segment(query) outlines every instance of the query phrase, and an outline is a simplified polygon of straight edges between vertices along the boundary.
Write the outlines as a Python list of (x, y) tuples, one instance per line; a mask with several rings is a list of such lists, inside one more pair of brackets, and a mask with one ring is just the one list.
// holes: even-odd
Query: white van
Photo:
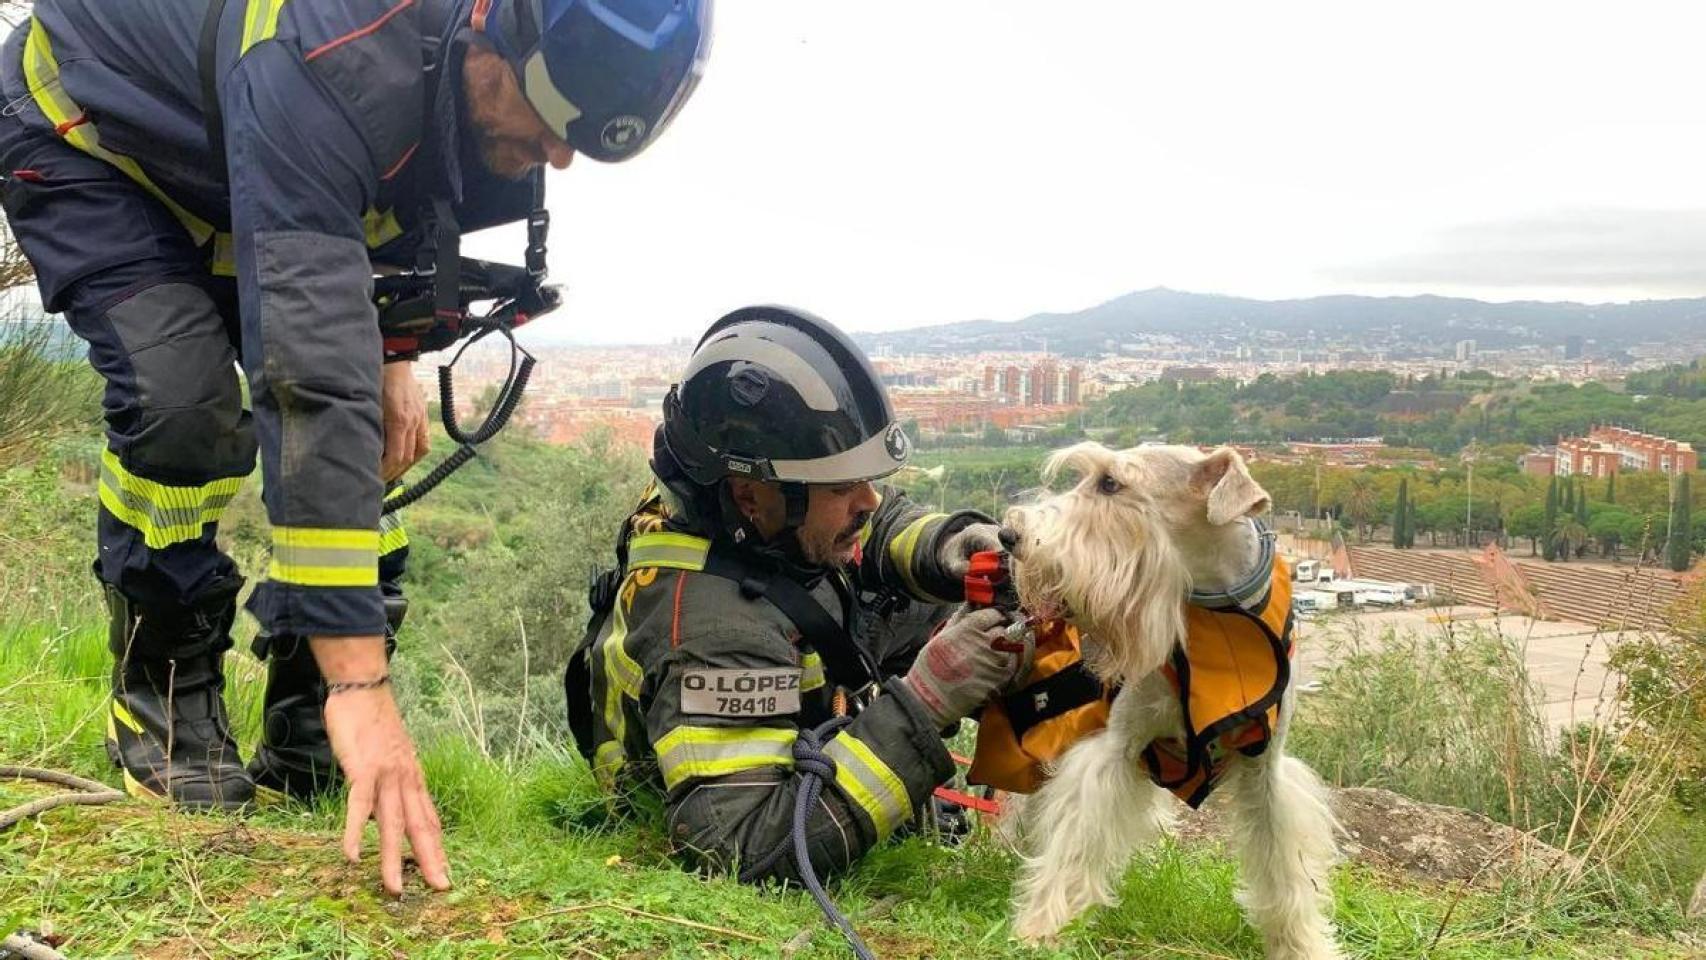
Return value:
[(1293, 608), (1299, 615), (1307, 618), (1322, 613), (1338, 610), (1344, 605), (1343, 600), (1338, 594), (1328, 591), (1311, 591), (1300, 592), (1294, 595), (1292, 600)]

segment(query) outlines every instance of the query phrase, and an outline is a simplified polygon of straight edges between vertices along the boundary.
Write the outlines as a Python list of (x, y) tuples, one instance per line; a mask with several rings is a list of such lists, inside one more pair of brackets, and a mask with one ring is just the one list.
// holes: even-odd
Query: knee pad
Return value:
[(256, 442), (249, 414), (243, 409), (236, 365), (237, 355), (214, 301), (202, 287), (187, 283), (163, 283), (140, 291), (107, 309), (106, 318), (127, 352), (132, 374), (123, 406), (129, 407), (128, 439), (120, 455), (128, 470), (153, 480), (174, 485), (195, 484), (218, 478), (248, 475), (255, 463)]

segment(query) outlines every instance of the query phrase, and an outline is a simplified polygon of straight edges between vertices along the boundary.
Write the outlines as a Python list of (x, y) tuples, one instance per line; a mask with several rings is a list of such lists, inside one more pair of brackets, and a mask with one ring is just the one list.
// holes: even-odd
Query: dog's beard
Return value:
[(1009, 516), (1023, 532), (1024, 542), (1014, 565), (1015, 585), (1025, 610), (1038, 617), (1064, 617), (1080, 630), (1087, 666), (1102, 679), (1115, 683), (1135, 680), (1159, 668), (1185, 636), (1183, 605), (1190, 589), (1188, 576), (1160, 523), (1134, 507), (1114, 508), (1067, 493), (1033, 508), (1016, 508)]

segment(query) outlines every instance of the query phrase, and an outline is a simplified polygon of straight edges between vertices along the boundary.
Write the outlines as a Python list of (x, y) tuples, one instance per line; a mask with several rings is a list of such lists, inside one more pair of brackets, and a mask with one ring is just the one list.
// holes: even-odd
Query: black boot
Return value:
[[(257, 657), (269, 662), (262, 739), (248, 770), (258, 789), (274, 791), (305, 802), (338, 791), (343, 781), (324, 723), (325, 683), (306, 638), (284, 635), (275, 637), (263, 634), (256, 638), (253, 649)], [(407, 609), (407, 601), (400, 596), (386, 596), (386, 658), (395, 651), (396, 635)]]
[(243, 581), (234, 575), (213, 584), (190, 607), (168, 610), (145, 610), (108, 585), (105, 592), (110, 614), (109, 649), (114, 656), (113, 699), (108, 715), (107, 742), (109, 757), (123, 772), (125, 788), (132, 796), (163, 798), (188, 809), (233, 811), (252, 802), (253, 787), (230, 731), (223, 699), (222, 655), (233, 645), (228, 632), (235, 618), (235, 601)]

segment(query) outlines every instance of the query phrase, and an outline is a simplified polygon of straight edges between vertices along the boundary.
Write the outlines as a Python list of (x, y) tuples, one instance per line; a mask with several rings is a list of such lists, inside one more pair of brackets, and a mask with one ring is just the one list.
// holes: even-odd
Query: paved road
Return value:
[(1359, 631), (1363, 642), (1376, 642), (1391, 627), (1398, 632), (1439, 633), (1456, 625), (1496, 630), (1518, 641), (1524, 649), (1531, 676), (1544, 693), (1546, 717), (1552, 726), (1561, 727), (1592, 720), (1603, 698), (1608, 707), (1615, 695), (1615, 678), (1608, 675), (1607, 662), (1611, 649), (1624, 635), (1566, 621), (1539, 621), (1516, 615), (1497, 616), (1490, 608), (1463, 605), (1438, 608), (1340, 614), (1299, 622), (1298, 655), (1305, 681), (1330, 659), (1332, 633), (1345, 637)]

